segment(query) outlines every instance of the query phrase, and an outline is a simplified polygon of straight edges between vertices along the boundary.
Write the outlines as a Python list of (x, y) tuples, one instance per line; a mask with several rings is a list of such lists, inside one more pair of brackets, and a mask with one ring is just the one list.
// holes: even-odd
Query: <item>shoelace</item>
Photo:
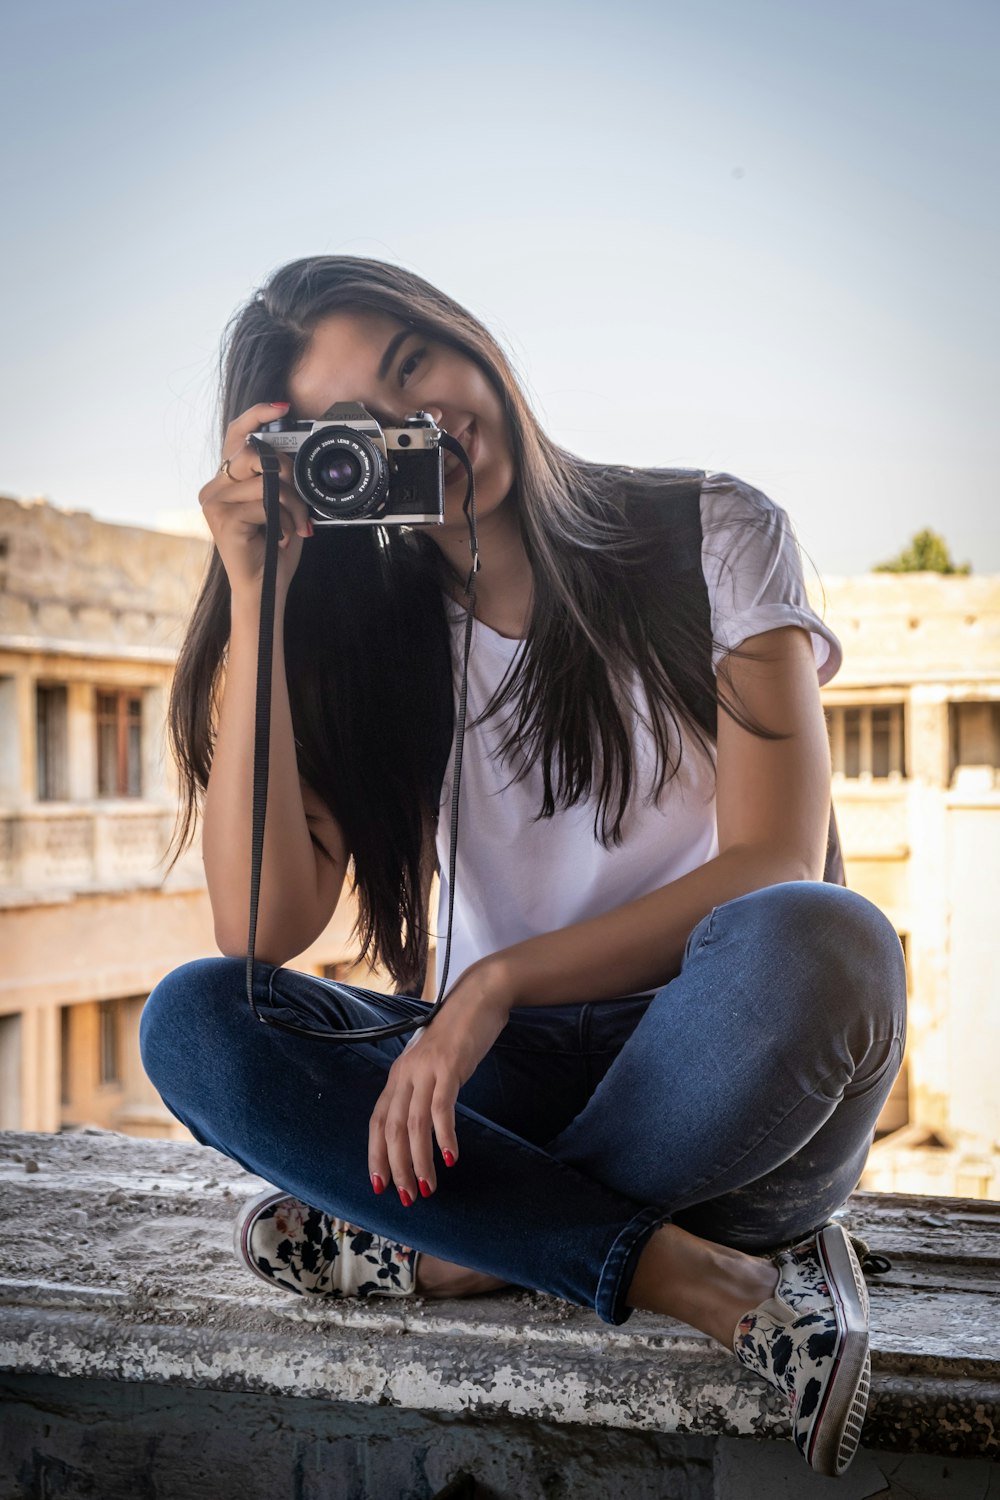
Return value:
[[(854, 1250), (863, 1274), (867, 1277), (881, 1275), (892, 1269), (892, 1263), (885, 1255), (873, 1250), (869, 1243), (862, 1237), (845, 1230)], [(776, 1247), (767, 1253), (773, 1259), (782, 1251), (790, 1248), (800, 1241), (791, 1241)], [(831, 1219), (828, 1223), (836, 1222)]]
[(857, 1256), (862, 1272), (866, 1277), (872, 1275), (880, 1275), (892, 1269), (892, 1262), (885, 1256), (872, 1250), (868, 1242), (862, 1238), (848, 1232), (848, 1237)]

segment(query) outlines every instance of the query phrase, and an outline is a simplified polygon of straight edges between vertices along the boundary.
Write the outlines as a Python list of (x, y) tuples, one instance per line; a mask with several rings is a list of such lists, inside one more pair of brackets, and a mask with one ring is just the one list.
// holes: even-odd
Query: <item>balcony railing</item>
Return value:
[(835, 778), (833, 784), (833, 794), (840, 837), (847, 858), (906, 858), (910, 849), (910, 808), (907, 784), (897, 781), (859, 781)]
[[(89, 804), (41, 803), (28, 809), (0, 813), (0, 887), (8, 901), (14, 893), (66, 892), (157, 887), (164, 883), (165, 853), (173, 831), (174, 809), (146, 802), (110, 802)], [(172, 881), (201, 882), (201, 863), (189, 852), (173, 871)]]

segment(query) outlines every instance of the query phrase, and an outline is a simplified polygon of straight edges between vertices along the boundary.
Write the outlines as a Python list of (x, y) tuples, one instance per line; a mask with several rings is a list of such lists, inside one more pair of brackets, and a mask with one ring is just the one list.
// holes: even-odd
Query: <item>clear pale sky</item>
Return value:
[(591, 458), (734, 471), (787, 508), (808, 556), (823, 574), (863, 572), (929, 524), (978, 572), (1000, 572), (998, 455), (1000, 6), (993, 0), (843, 0), (823, 6), (803, 0), (640, 0), (352, 5), (239, 1), (36, 0), (4, 8), (2, 336), (0, 491), (143, 526), (197, 507), (197, 490), (218, 463), (214, 425), (217, 340), (227, 317), (277, 264), (312, 253), (346, 253), (399, 262), (439, 285), (480, 317), (507, 347), (541, 421), (558, 441)]

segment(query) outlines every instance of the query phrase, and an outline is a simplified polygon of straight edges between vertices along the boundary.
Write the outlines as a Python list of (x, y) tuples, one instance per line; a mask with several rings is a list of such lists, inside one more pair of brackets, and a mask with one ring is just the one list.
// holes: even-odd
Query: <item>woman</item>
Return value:
[[(849, 1238), (828, 1218), (857, 1185), (879, 1112), (900, 1065), (905, 1034), (904, 965), (894, 929), (870, 902), (822, 878), (830, 823), (829, 752), (818, 688), (840, 665), (837, 637), (810, 610), (787, 517), (764, 496), (733, 476), (642, 472), (585, 462), (551, 442), (531, 412), (501, 349), (469, 312), (413, 274), (377, 261), (321, 256), (281, 268), (230, 325), (224, 361), (222, 466), (199, 496), (217, 547), (177, 666), (170, 725), (187, 795), (182, 848), (204, 789), (204, 864), (222, 958), (189, 963), (159, 984), (143, 1012), (141, 1056), (169, 1108), (195, 1135), (276, 1185), (241, 1214), (236, 1245), (244, 1264), (275, 1284), (326, 1295), (467, 1295), (513, 1284), (546, 1290), (620, 1325), (636, 1307), (673, 1316), (710, 1335), (789, 1398), (796, 1445), (820, 1473), (843, 1473), (856, 1448), (868, 1390), (867, 1291)], [(262, 482), (250, 434), (277, 415), (317, 419), (337, 401), (359, 402), (385, 426), (422, 409), (465, 447), (474, 475), (480, 558), (469, 684), (451, 986), (443, 1009), (408, 1039), (333, 1043), (257, 1024), (243, 989), (248, 917), (254, 692), (264, 544)], [(261, 1007), (308, 1028), (349, 1029), (422, 1016), (430, 875), (448, 864), (453, 675), (459, 666), (469, 554), (463, 468), (447, 463), (443, 526), (315, 528), (283, 456), (268, 809), (256, 943)], [(320, 935), (336, 908), (352, 860), (362, 941), (395, 979), (397, 994), (381, 995), (279, 968)]]

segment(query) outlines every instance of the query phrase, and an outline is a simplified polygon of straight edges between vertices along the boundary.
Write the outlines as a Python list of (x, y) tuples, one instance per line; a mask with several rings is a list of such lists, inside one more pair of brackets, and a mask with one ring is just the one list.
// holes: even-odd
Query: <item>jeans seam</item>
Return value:
[[(898, 1033), (894, 1033), (887, 1037), (881, 1038), (873, 1038), (873, 1043), (887, 1043), (890, 1048), (888, 1055), (883, 1063), (870, 1078), (863, 1080), (863, 1087), (867, 1088), (880, 1082), (893, 1061), (895, 1044), (899, 1044), (899, 1054), (901, 1062), (905, 1047), (905, 1037), (901, 1037)], [(852, 1079), (851, 1084), (856, 1080)]]
[[(686, 945), (683, 961), (685, 963), (691, 959), (701, 948), (709, 944), (712, 940), (713, 926), (715, 917), (720, 907), (714, 906), (707, 915), (707, 926), (693, 949)], [(700, 924), (699, 921), (692, 930), (688, 941), (690, 944), (690, 937)], [(706, 921), (705, 917), (701, 921)]]
[(657, 1205), (646, 1205), (621, 1229), (610, 1247), (599, 1274), (594, 1310), (603, 1321), (619, 1327), (626, 1320), (632, 1310), (621, 1307), (627, 1288), (623, 1286), (624, 1274), (629, 1259), (641, 1236), (647, 1241), (655, 1229), (670, 1221), (670, 1212)]

